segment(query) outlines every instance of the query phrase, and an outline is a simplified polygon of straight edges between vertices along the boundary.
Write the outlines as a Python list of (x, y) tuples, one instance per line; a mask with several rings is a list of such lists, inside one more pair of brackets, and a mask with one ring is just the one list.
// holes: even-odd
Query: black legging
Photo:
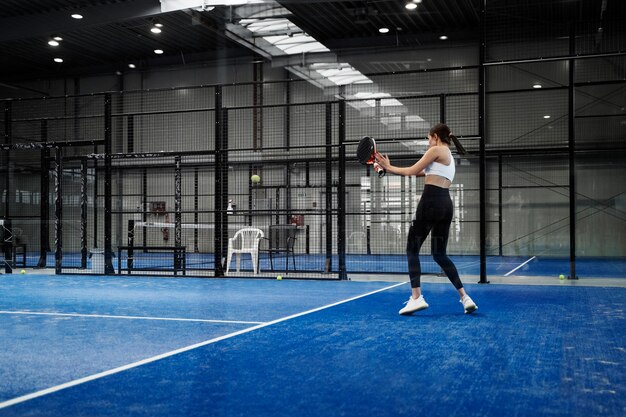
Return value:
[(412, 288), (420, 287), (421, 269), (419, 254), (422, 245), (431, 230), (431, 251), (434, 259), (442, 269), (457, 290), (463, 287), (457, 269), (446, 253), (449, 231), (453, 215), (453, 206), (448, 189), (426, 184), (416, 211), (416, 216), (409, 230), (406, 250), (407, 254), (409, 273)]

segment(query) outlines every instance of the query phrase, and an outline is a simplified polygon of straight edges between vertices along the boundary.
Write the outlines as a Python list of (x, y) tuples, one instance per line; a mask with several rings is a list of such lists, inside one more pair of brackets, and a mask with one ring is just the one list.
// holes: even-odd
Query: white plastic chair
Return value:
[(351, 253), (364, 253), (366, 250), (366, 236), (365, 232), (359, 231), (355, 231), (350, 234), (348, 238), (348, 251)]
[(240, 271), (240, 257), (241, 253), (248, 253), (251, 255), (254, 274), (258, 274), (259, 270), (259, 247), (261, 239), (263, 239), (264, 235), (263, 231), (257, 228), (247, 227), (239, 230), (235, 233), (234, 237), (229, 239), (228, 246), (226, 273), (228, 273), (233, 254), (236, 254), (236, 263), (237, 271)]

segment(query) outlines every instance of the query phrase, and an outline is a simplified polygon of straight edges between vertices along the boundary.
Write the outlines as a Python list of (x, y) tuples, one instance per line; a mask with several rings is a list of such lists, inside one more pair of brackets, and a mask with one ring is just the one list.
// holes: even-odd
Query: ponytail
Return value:
[(459, 154), (464, 155), (467, 153), (465, 149), (462, 145), (458, 139), (455, 135), (450, 134), (449, 137), (451, 139)]
[(445, 124), (441, 123), (438, 123), (430, 129), (430, 135), (436, 134), (442, 141), (448, 145), (450, 145), (452, 140), (459, 154), (463, 155), (467, 153), (465, 149), (461, 144), (457, 137), (451, 134), (449, 127)]

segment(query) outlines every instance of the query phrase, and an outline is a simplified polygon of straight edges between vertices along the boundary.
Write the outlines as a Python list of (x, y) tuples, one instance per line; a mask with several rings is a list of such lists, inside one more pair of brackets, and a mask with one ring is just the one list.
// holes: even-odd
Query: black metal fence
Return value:
[[(595, 27), (589, 22), (569, 27), (528, 28), (528, 22), (512, 22), (511, 6), (499, 5), (482, 11), (484, 25), (475, 65), (367, 75), (371, 83), (320, 88), (304, 80), (218, 85), (31, 99), (3, 100), (0, 124), (6, 138), (0, 148), (1, 218), (11, 219), (13, 242), (29, 267), (52, 267), (61, 273), (225, 275), (229, 241), (241, 228), (254, 227), (262, 232), (258, 275), (251, 257), (244, 256), (239, 274), (264, 276), (287, 272), (301, 277), (343, 279), (350, 273), (406, 273), (404, 240), (424, 184), (414, 178), (378, 177), (355, 161), (356, 142), (364, 135), (375, 136), (380, 148), (398, 165), (412, 165), (426, 149), (425, 139), (431, 125), (446, 121), (470, 154), (457, 158), (457, 176), (451, 192), (456, 209), (448, 253), (479, 257), (481, 281), (485, 282), (489, 256), (537, 256), (569, 258), (571, 276), (575, 278), (577, 257), (626, 257), (626, 242), (622, 232), (626, 213), (624, 193), (626, 134), (626, 62), (624, 25), (605, 25), (602, 39), (589, 43)], [(294, 225), (291, 245), (271, 259), (270, 226)], [(439, 268), (425, 257), (423, 271), (438, 274)], [(518, 32), (520, 24), (531, 37)]]

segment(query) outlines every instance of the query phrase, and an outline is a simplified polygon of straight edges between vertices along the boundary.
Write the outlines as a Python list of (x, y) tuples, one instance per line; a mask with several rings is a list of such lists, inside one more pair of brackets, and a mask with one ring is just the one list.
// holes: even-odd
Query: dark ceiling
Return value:
[[(221, 60), (231, 58), (255, 56), (251, 50), (225, 35), (224, 24), (238, 20), (229, 6), (219, 6), (210, 11), (186, 10), (161, 13), (159, 0), (3, 0), (0, 9), (0, 81), (7, 83), (36, 78), (102, 73), (128, 69), (128, 63), (135, 63), (138, 69), (167, 65)], [(412, 12), (404, 7), (409, 0), (332, 1), (327, 0), (277, 0), (290, 14), (289, 19), (335, 53), (373, 48), (417, 48), (435, 44), (443, 32), (449, 36), (449, 42), (477, 42), (480, 37), (482, 0), (425, 0)], [(488, 16), (499, 25), (519, 25), (523, 31), (525, 23), (550, 25), (583, 20), (601, 20), (607, 16), (624, 18), (624, 0), (488, 0)], [(156, 20), (164, 25), (162, 34), (154, 34), (149, 31)], [(55, 34), (63, 38), (59, 46), (51, 47), (47, 43)], [(77, 11), (84, 15), (82, 20), (71, 19), (70, 14)], [(380, 34), (378, 30), (382, 26), (390, 28), (390, 33)], [(154, 49), (163, 49), (164, 55), (155, 56)], [(60, 56), (64, 61), (58, 64), (52, 60)]]

